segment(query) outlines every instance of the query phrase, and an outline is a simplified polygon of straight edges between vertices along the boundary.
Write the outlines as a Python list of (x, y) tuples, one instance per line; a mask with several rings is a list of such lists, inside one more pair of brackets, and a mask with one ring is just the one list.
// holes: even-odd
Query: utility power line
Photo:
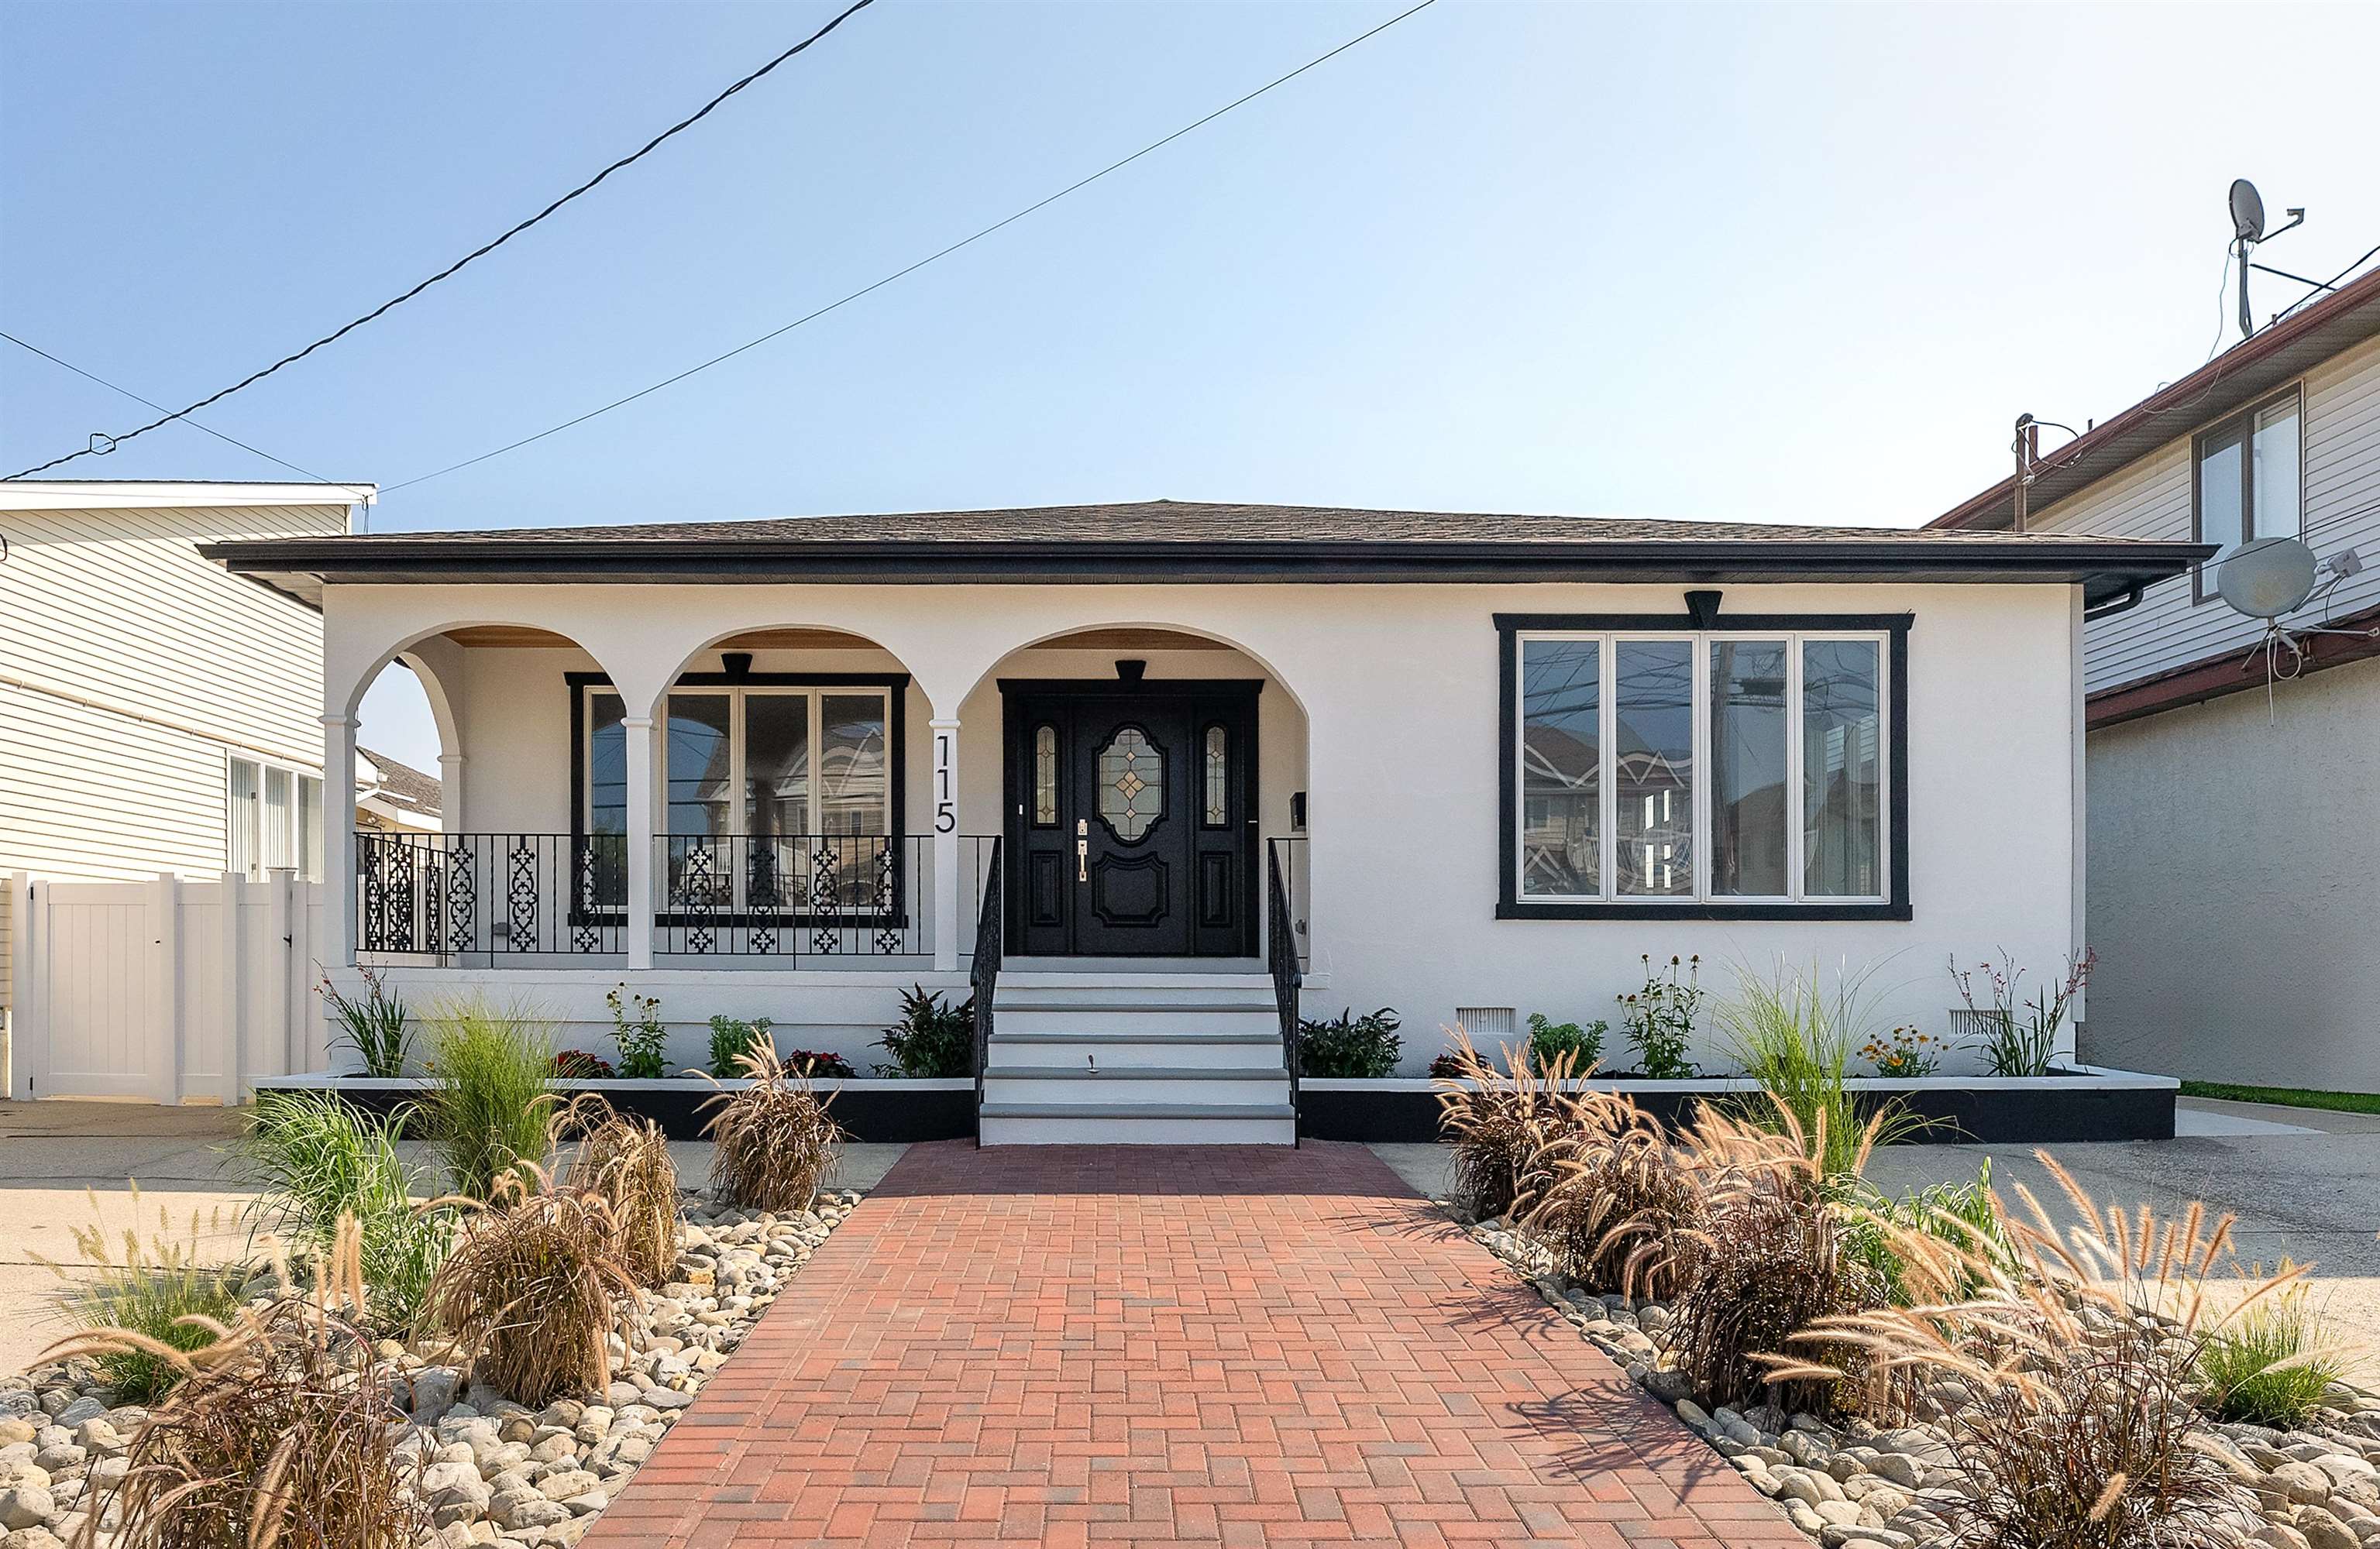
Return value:
[(492, 459), (570, 429), (666, 388), (753, 349), (903, 279), (1016, 223), (1186, 136), (1350, 50), (1435, 4), (1437, 0), (1421, 0), (1408, 8), (1197, 119), (1050, 194), (922, 258), (765, 333), (642, 388), (540, 431), (431, 472), (382, 487), (383, 495)]
[[(370, 492), (363, 488), (331, 479), (187, 417), (188, 411), (168, 417), (316, 482), (348, 490), (359, 502), (370, 499)], [(121, 395), (163, 412), (163, 405), (2, 330), (0, 338)]]
[(21, 479), (81, 457), (110, 453), (124, 442), (225, 398), (369, 323), (510, 241), (705, 117), (729, 99), (820, 41), (874, 0), (856, 0), (816, 31), (724, 89), (697, 110), (499, 236), (405, 291), (293, 353), (177, 411), (161, 411), (164, 417), (116, 437), (95, 434), (91, 445), (6, 476), (7, 479)]

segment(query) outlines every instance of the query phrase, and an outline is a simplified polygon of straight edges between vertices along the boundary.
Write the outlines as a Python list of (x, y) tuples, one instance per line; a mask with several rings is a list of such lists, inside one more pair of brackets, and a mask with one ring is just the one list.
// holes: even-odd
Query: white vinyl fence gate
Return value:
[(314, 990), (322, 889), (286, 871), (256, 881), (231, 874), (205, 879), (164, 876), (147, 882), (67, 882), (18, 874), (10, 877), (10, 1095), (18, 1098), (95, 1097), (240, 1103), (256, 1079), (325, 1068), (327, 1031)]

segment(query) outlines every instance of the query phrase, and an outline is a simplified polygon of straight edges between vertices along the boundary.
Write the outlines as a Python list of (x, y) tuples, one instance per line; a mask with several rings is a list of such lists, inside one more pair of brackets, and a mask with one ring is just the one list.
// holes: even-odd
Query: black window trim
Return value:
[[(1499, 787), (1498, 891), (1495, 917), (1500, 920), (1911, 921), (1908, 749), (1908, 643), (1914, 614), (1718, 614), (1714, 606), (1697, 614), (1590, 614), (1496, 613), (1500, 657), (1497, 762)], [(1540, 901), (1523, 899), (1518, 892), (1518, 770), (1512, 752), (1518, 737), (1519, 635), (1541, 631), (1583, 633), (1768, 634), (1801, 632), (1873, 632), (1888, 638), (1890, 782), (1888, 893), (1882, 902), (1730, 903), (1713, 901), (1649, 902)]]
[[(905, 672), (683, 672), (669, 684), (665, 694), (684, 689), (728, 687), (843, 687), (884, 689), (888, 697), (892, 838), (896, 876), (896, 897), (907, 897), (900, 872), (905, 868), (905, 699), (911, 675)], [(587, 745), (586, 709), (589, 688), (613, 688), (612, 677), (603, 672), (573, 671), (564, 673), (570, 702), (570, 776), (571, 829), (575, 853), (586, 843)], [(907, 924), (905, 909), (892, 915), (854, 915), (857, 923)], [(710, 917), (713, 924), (738, 925), (751, 923), (746, 916), (732, 913)], [(657, 926), (684, 923), (685, 916), (659, 909), (654, 919)], [(624, 908), (599, 912), (607, 919), (625, 918)], [(803, 924), (814, 916), (797, 914), (785, 917)]]
[[(2243, 543), (2265, 535), (2258, 532), (2252, 496), (2253, 474), (2252, 440), (2255, 419), (2268, 409), (2288, 399), (2297, 405), (2300, 537), (2303, 529), (2305, 464), (2305, 411), (2303, 381), (2294, 381), (2193, 432), (2190, 440), (2191, 540), (2205, 543), (2203, 527), (2202, 471), (2206, 444), (2236, 436), (2240, 448), (2240, 502)], [(2194, 563), (2191, 570), (2194, 607), (2219, 599), (2219, 589), (2210, 583), (2210, 568), (2216, 561)]]

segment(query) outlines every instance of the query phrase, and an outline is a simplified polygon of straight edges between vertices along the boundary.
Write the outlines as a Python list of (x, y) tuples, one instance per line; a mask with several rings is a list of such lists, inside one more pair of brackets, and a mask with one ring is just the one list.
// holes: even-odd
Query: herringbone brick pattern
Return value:
[(1788, 1522), (1477, 1246), (1435, 1216), (1365, 1147), (1310, 1143), (1305, 1148), (975, 1147), (956, 1143), (916, 1146), (805, 1267), (585, 1540), (589, 1546), (978, 1545), (1551, 1544), (1671, 1549), (1803, 1542)]

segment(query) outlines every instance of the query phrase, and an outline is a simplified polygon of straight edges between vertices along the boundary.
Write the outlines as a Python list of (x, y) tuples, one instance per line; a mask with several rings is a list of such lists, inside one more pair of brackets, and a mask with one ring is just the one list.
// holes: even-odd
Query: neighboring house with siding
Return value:
[[(2268, 678), (2261, 622), (2228, 609), (2216, 591), (2221, 558), (2143, 591), (2135, 607), (2107, 611), (2085, 624), (2088, 937), (2103, 959), (2091, 988), (2086, 1056), (2193, 1078), (2380, 1092), (2380, 951), (2374, 951), (2374, 877), (2380, 877), (2380, 271), (2275, 322), (2195, 371), (2038, 460), (2028, 482), (2025, 530), (2233, 544), (2273, 535), (2301, 539), (2318, 557), (2320, 586), (2308, 608), (2284, 620), (2305, 653), (2295, 677)], [(2007, 529), (2014, 520), (2012, 478), (1932, 523), (1936, 528)]]
[[(283, 866), (317, 879), (322, 873), (322, 618), (309, 604), (201, 560), (201, 542), (345, 535), (352, 502), (371, 498), (370, 485), (58, 480), (0, 482), (0, 527), (9, 550), (0, 567), (0, 875), (78, 882), (149, 881), (165, 874), (212, 878), (230, 871), (258, 877)], [(21, 883), (0, 889), (0, 1014), (13, 1004), (13, 922), (22, 912)]]

